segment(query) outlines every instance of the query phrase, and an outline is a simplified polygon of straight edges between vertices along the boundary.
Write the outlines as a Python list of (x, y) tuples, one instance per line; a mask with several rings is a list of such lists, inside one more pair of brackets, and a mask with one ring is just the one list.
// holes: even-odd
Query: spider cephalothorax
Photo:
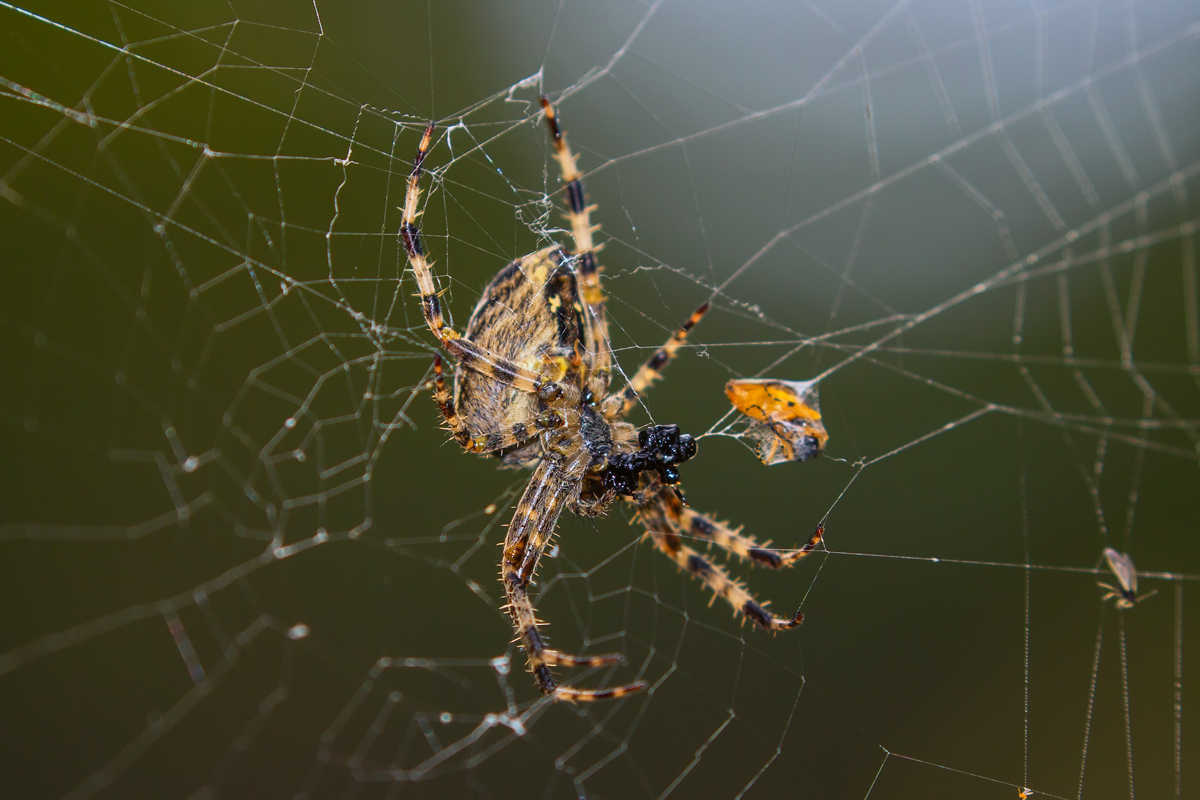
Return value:
[(509, 612), (540, 690), (556, 699), (583, 701), (622, 696), (646, 688), (645, 680), (599, 691), (557, 686), (551, 666), (601, 666), (622, 661), (621, 655), (575, 656), (547, 648), (528, 592), (540, 558), (564, 509), (583, 516), (601, 516), (618, 498), (630, 502), (658, 549), (728, 602), (735, 612), (771, 632), (796, 627), (803, 617), (798, 611), (791, 619), (775, 617), (738, 582), (684, 541), (696, 538), (754, 564), (776, 569), (792, 565), (820, 543), (821, 529), (799, 550), (781, 554), (688, 507), (678, 489), (679, 465), (696, 455), (696, 441), (673, 425), (653, 425), (639, 431), (624, 419), (684, 343), (690, 330), (708, 310), (707, 302), (641, 367), (621, 392), (609, 393), (613, 362), (592, 225), (580, 175), (549, 101), (543, 98), (542, 108), (563, 177), (575, 250), (569, 255), (556, 244), (507, 265), (488, 284), (461, 335), (446, 323), (416, 222), (423, 161), (432, 144), (433, 124), (426, 128), (410, 173), (400, 234), (419, 288), (423, 316), (444, 350), (457, 359), (453, 394), (445, 384), (440, 356), (434, 358), (434, 397), (453, 437), (469, 452), (497, 456), (508, 466), (533, 469), (533, 475), (518, 504), (506, 537), (500, 572)]
[(680, 435), (678, 425), (667, 425), (655, 425), (642, 430), (639, 434), (639, 449), (635, 452), (614, 454), (609, 460), (609, 465), (604, 474), (604, 485), (619, 495), (633, 496), (637, 490), (641, 473), (656, 470), (660, 483), (667, 485), (676, 485), (681, 478), (676, 466), (692, 458), (697, 453), (697, 446), (694, 438), (687, 434)]

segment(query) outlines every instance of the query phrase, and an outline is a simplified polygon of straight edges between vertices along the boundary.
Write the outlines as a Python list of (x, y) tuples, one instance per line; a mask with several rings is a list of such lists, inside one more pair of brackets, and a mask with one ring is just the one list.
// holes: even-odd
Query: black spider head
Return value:
[(633, 453), (620, 453), (611, 455), (604, 477), (605, 488), (611, 490), (620, 495), (631, 495), (636, 491), (641, 472), (656, 469), (663, 484), (674, 485), (680, 481), (680, 473), (676, 466), (694, 457), (697, 451), (696, 440), (689, 434), (680, 434), (677, 424), (650, 426), (639, 433), (639, 450)]
[(697, 453), (697, 446), (693, 436), (685, 434), (680, 435), (678, 425), (655, 425), (642, 430), (639, 434), (639, 443), (641, 451), (651, 456), (666, 467), (687, 461)]

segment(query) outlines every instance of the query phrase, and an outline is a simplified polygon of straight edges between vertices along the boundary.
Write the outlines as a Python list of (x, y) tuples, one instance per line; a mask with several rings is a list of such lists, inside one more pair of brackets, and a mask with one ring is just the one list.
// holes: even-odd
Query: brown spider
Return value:
[(400, 234), (419, 287), (423, 316), (444, 350), (457, 359), (453, 397), (443, 381), (441, 356), (434, 358), (434, 397), (452, 435), (469, 452), (498, 456), (509, 466), (532, 468), (534, 472), (517, 506), (504, 545), (501, 574), (513, 623), (541, 693), (571, 702), (620, 697), (644, 689), (645, 680), (598, 691), (557, 686), (550, 667), (603, 666), (624, 660), (621, 654), (576, 657), (546, 647), (528, 591), (541, 556), (564, 509), (583, 516), (602, 516), (618, 498), (635, 504), (637, 517), (658, 549), (754, 623), (770, 631), (795, 628), (802, 620), (801, 612), (789, 619), (775, 617), (738, 582), (683, 541), (685, 537), (699, 538), (752, 563), (775, 569), (788, 567), (809, 553), (821, 539), (820, 527), (803, 549), (783, 555), (688, 507), (678, 489), (678, 465), (696, 454), (696, 441), (673, 425), (653, 425), (639, 432), (624, 419), (684, 343), (688, 333), (709, 308), (707, 302), (639, 369), (623, 392), (608, 393), (613, 362), (592, 225), (580, 175), (548, 99), (540, 100), (564, 182), (575, 251), (569, 255), (559, 246), (547, 247), (501, 269), (484, 291), (462, 335), (446, 324), (417, 223), (422, 164), (432, 144), (433, 122), (425, 129), (409, 176)]

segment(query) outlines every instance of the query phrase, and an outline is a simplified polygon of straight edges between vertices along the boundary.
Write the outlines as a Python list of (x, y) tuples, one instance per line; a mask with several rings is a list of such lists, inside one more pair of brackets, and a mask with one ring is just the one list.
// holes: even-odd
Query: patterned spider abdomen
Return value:
[[(543, 372), (549, 360), (562, 360), (573, 354), (575, 344), (580, 338), (583, 324), (575, 274), (560, 248), (552, 247), (534, 253), (501, 269), (486, 287), (465, 328), (465, 338), (496, 355), (538, 374)], [(542, 454), (536, 440), (535, 419), (543, 408), (536, 394), (518, 390), (504, 378), (459, 365), (455, 373), (455, 406), (467, 429), (485, 436), (498, 436), (500, 431), (515, 430), (521, 442), (497, 454), (510, 466), (529, 466)]]

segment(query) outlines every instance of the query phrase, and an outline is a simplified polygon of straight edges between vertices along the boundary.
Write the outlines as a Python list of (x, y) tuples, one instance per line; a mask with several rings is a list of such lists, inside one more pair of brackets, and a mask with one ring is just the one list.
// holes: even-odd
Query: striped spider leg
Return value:
[(710, 303), (706, 302), (693, 312), (689, 319), (640, 367), (621, 394), (610, 398), (614, 416), (622, 418), (630, 413), (636, 406), (641, 395), (649, 389), (651, 385), (662, 377), (662, 372), (684, 345), (690, 332), (700, 321), (710, 308)]
[(577, 157), (571, 152), (568, 141), (559, 126), (554, 109), (548, 98), (543, 96), (540, 100), (544, 119), (553, 143), (562, 181), (566, 185), (567, 215), (574, 244), (573, 256), (576, 261), (582, 297), (587, 312), (582, 315), (584, 326), (584, 338), (591, 356), (589, 388), (597, 397), (606, 394), (611, 373), (612, 357), (600, 274), (601, 270), (595, 255), (600, 248), (594, 243), (592, 234), (600, 227), (591, 223), (590, 214), (596, 207), (587, 203), (581, 176), (577, 166)]
[[(787, 555), (781, 555), (760, 545), (751, 537), (746, 536), (685, 507), (681, 494), (666, 483), (659, 481), (660, 495), (638, 514), (658, 548), (685, 570), (714, 590), (714, 597), (723, 597), (733, 608), (769, 630), (796, 628), (802, 618), (800, 612), (787, 621), (773, 617), (735, 580), (679, 540), (679, 533), (687, 531), (753, 563), (775, 569), (789, 567), (809, 553), (820, 541), (824, 529), (819, 529), (802, 549)], [(575, 253), (580, 260), (579, 273), (589, 314), (594, 322), (590, 343), (598, 358), (598, 368), (607, 372), (611, 360), (599, 266), (595, 260), (592, 233), (600, 227), (591, 225), (590, 213), (596, 207), (588, 204), (577, 165), (550, 102), (542, 97), (542, 105), (566, 188), (567, 213), (575, 243)], [(689, 318), (638, 370), (623, 391), (609, 396), (601, 405), (606, 419), (619, 420), (628, 415), (685, 344), (690, 332), (711, 308), (707, 301), (696, 309)], [(608, 386), (606, 373), (604, 384), (595, 390), (598, 394)], [(655, 514), (656, 505), (663, 513)]]
[(543, 694), (571, 702), (616, 698), (644, 690), (648, 684), (641, 680), (609, 689), (589, 690), (558, 686), (549, 667), (556, 666), (602, 666), (623, 661), (623, 656), (616, 654), (586, 657), (567, 655), (548, 648), (540, 632), (535, 608), (528, 594), (540, 556), (552, 537), (559, 516), (576, 498), (592, 459), (586, 445), (576, 437), (576, 441), (566, 442), (563, 453), (545, 457), (541, 460), (514, 513), (505, 542), (501, 571), (508, 602), (508, 609), (517, 630), (518, 639), (525, 651), (530, 668)]
[(419, 288), (422, 311), (428, 326), (446, 350), (458, 358), (460, 363), (525, 392), (552, 391), (539, 374), (488, 351), (475, 342), (463, 337), (444, 321), (439, 298), (416, 221), (418, 215), (419, 183), (424, 161), (432, 142), (434, 124), (430, 123), (423, 133), (407, 183), (406, 196), (401, 225), (401, 238)]
[[(713, 591), (713, 600), (719, 597), (726, 601), (737, 614), (772, 632), (795, 628), (802, 622), (803, 614), (798, 611), (789, 619), (774, 617), (742, 584), (685, 542), (688, 538), (704, 541), (733, 556), (757, 566), (777, 570), (791, 567), (814, 550), (823, 539), (824, 526), (820, 525), (804, 546), (787, 554), (769, 548), (770, 542), (759, 543), (753, 538), (689, 507), (678, 489), (650, 475), (629, 498), (637, 508), (635, 519), (646, 528), (646, 534), (660, 551), (677, 564), (686, 573), (699, 580)], [(641, 366), (623, 392), (609, 397), (609, 404), (621, 403), (613, 415), (623, 417), (633, 409), (652, 384), (663, 377), (663, 372), (686, 342), (688, 335), (709, 309), (709, 303), (705, 303)]]
[(790, 618), (775, 617), (766, 607), (767, 603), (759, 603), (745, 586), (688, 544), (687, 539), (699, 540), (715, 546), (726, 554), (760, 567), (777, 570), (791, 567), (811, 553), (822, 541), (824, 529), (822, 524), (804, 546), (797, 550), (785, 553), (769, 548), (770, 541), (761, 544), (753, 538), (687, 506), (680, 491), (673, 486), (657, 485), (651, 480), (639, 502), (637, 517), (658, 550), (675, 562), (680, 569), (705, 584), (713, 593), (713, 602), (719, 597), (728, 603), (734, 612), (764, 629), (773, 632), (795, 628), (803, 621), (803, 615), (799, 610)]

